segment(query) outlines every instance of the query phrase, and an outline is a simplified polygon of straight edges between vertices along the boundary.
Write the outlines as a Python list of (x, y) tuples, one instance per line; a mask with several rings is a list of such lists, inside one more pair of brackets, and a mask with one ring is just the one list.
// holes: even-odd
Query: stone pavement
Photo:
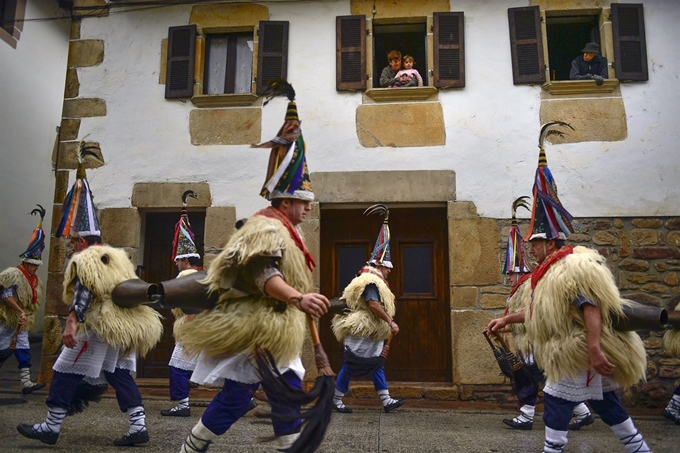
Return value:
[[(398, 411), (387, 415), (380, 409), (378, 400), (355, 400), (347, 398), (346, 403), (356, 411), (352, 414), (335, 414), (319, 452), (333, 453), (378, 452), (404, 452), (521, 453), (542, 451), (544, 425), (538, 416), (532, 431), (516, 431), (506, 428), (500, 420), (515, 415), (511, 410), (501, 410), (491, 405), (475, 405), (452, 402), (436, 403), (410, 400)], [(52, 446), (24, 438), (16, 431), (16, 424), (40, 422), (46, 415), (45, 399), (46, 389), (24, 397), (21, 393), (15, 359), (10, 357), (0, 371), (0, 452), (52, 451), (57, 452), (115, 452), (126, 451), (112, 445), (112, 440), (127, 431), (127, 416), (118, 409), (115, 399), (109, 396), (80, 414), (65, 419), (58, 443)], [(186, 435), (202, 414), (207, 401), (192, 400), (192, 416), (188, 418), (168, 418), (160, 416), (160, 410), (171, 407), (166, 398), (144, 393), (150, 443), (134, 450), (146, 452), (177, 452)], [(211, 446), (209, 452), (274, 452), (270, 445), (258, 441), (272, 435), (270, 424), (249, 413)], [(655, 453), (680, 453), (680, 427), (661, 417), (656, 411), (634, 414), (636, 424)], [(597, 418), (596, 423), (570, 434), (566, 453), (604, 453), (624, 451), (604, 424)], [(264, 411), (265, 404), (255, 411)]]

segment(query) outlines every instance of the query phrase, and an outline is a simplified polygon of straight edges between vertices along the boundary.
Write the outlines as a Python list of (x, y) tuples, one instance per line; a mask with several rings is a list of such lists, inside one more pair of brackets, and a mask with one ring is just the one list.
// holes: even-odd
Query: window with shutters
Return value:
[[(337, 91), (352, 90), (369, 90), (367, 94), (375, 100), (381, 99), (388, 94), (380, 94), (374, 90), (381, 89), (380, 79), (382, 71), (389, 66), (388, 55), (393, 49), (401, 52), (403, 69), (403, 58), (408, 55), (414, 59), (413, 69), (417, 70), (425, 87), (446, 88), (461, 88), (465, 86), (464, 44), (464, 12), (434, 12), (432, 18), (422, 17), (389, 18), (385, 21), (367, 21), (365, 15), (340, 16), (336, 17), (336, 87)], [(431, 88), (422, 94), (424, 100), (435, 90)], [(418, 94), (413, 92), (414, 99), (419, 99)], [(401, 98), (403, 94), (393, 93)], [(371, 28), (366, 28), (369, 22)]]
[(572, 61), (579, 56), (586, 43), (595, 42), (602, 48), (599, 32), (598, 21), (598, 16), (578, 13), (578, 15), (563, 15), (555, 12), (556, 15), (546, 14), (546, 27), (549, 75), (551, 81), (562, 80), (570, 80), (570, 70)]
[(253, 33), (226, 33), (224, 34), (206, 34), (206, 50), (203, 86), (205, 94), (250, 93), (251, 89), (253, 58)]

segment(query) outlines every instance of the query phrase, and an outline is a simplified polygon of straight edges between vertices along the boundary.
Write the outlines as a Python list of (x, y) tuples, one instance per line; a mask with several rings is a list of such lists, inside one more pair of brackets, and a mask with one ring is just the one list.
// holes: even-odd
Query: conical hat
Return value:
[(526, 257), (524, 245), (524, 240), (521, 234), (516, 217), (516, 209), (521, 206), (529, 209), (528, 203), (524, 200), (529, 197), (519, 197), (512, 203), (512, 223), (508, 235), (508, 242), (506, 252), (506, 258), (503, 269), (503, 274), (506, 275), (510, 273), (529, 273), (530, 271), (526, 265)]
[(85, 168), (82, 159), (78, 164), (75, 182), (67, 194), (62, 206), (62, 218), (59, 227), (55, 233), (55, 237), (82, 236), (101, 236), (100, 226), (96, 211), (92, 193), (87, 180)]
[(186, 206), (188, 197), (197, 198), (193, 191), (189, 190), (184, 192), (182, 197), (183, 205), (181, 209), (180, 220), (176, 223), (173, 244), (172, 259), (174, 260), (193, 257), (200, 258), (195, 242), (194, 235), (190, 225), (188, 214)]
[(46, 211), (39, 203), (37, 208), (31, 211), (31, 215), (39, 214), (40, 218), (38, 224), (34, 230), (28, 246), (27, 248), (20, 256), (23, 262), (38, 265), (43, 265), (41, 254), (45, 247), (45, 234), (42, 227), (42, 224)]
[(539, 157), (533, 189), (533, 198), (532, 215), (528, 240), (541, 239), (549, 240), (554, 239), (565, 239), (575, 231), (571, 223), (574, 217), (563, 207), (558, 197), (557, 185), (548, 167), (546, 154), (544, 148), (544, 139), (551, 135), (564, 136), (563, 132), (556, 128), (566, 126), (573, 130), (569, 124), (562, 122), (552, 122), (546, 124), (542, 127), (539, 139)]
[(390, 246), (390, 231), (388, 223), (389, 217), (389, 209), (383, 204), (376, 204), (368, 208), (364, 211), (364, 215), (378, 214), (383, 215), (384, 219), (374, 246), (374, 249), (368, 262), (370, 264), (383, 266), (391, 269), (393, 266), (391, 261)]

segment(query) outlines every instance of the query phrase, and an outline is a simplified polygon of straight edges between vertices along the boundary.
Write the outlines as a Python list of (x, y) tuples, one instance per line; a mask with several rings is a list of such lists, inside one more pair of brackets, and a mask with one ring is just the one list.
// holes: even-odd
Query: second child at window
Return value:
[(403, 63), (404, 69), (400, 70), (395, 77), (400, 80), (394, 86), (416, 86), (413, 82), (417, 81), (417, 86), (422, 87), (423, 85), (423, 80), (421, 76), (417, 70), (413, 68), (415, 61), (413, 57), (409, 55), (405, 55), (403, 58)]

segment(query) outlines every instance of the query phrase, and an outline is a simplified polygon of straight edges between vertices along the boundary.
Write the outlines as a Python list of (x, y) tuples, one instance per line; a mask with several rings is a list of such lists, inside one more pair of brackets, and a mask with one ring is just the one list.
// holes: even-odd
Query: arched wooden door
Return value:
[[(160, 213), (150, 212), (146, 214), (144, 238), (144, 279), (149, 282), (156, 283), (176, 278), (178, 271), (172, 260), (172, 247), (174, 235), (174, 227), (180, 216), (178, 208), (177, 212), (170, 213), (166, 212)], [(173, 326), (174, 322), (174, 317), (169, 309), (161, 309), (160, 312), (164, 318), (162, 322), (164, 329), (162, 339), (146, 357), (138, 361), (138, 377), (149, 378), (168, 378), (168, 363), (174, 348)], [(199, 254), (203, 255), (205, 220), (205, 211), (190, 211), (188, 215), (195, 238)]]
[[(400, 334), (393, 340), (386, 366), (387, 379), (394, 381), (432, 382), (452, 382), (449, 287), (448, 274), (448, 240), (446, 207), (436, 208), (390, 208), (391, 254), (394, 269), (388, 279), (396, 300), (397, 312), (395, 318), (400, 327)], [(363, 209), (325, 209), (321, 207), (321, 292), (329, 298), (339, 298), (344, 288), (369, 258), (383, 220), (378, 216), (362, 216)], [(342, 347), (333, 336), (330, 327), (330, 316), (321, 319), (321, 338), (335, 371), (342, 365)]]

